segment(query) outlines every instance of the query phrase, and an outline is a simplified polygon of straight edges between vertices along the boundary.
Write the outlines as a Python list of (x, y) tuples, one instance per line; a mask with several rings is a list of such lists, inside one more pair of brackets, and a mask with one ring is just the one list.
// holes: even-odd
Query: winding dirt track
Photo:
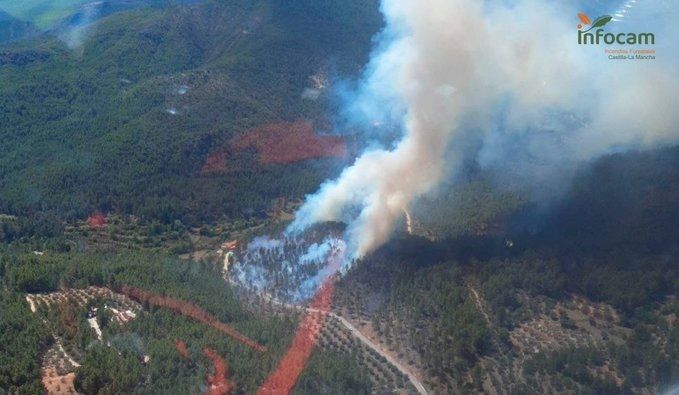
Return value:
[(479, 294), (473, 284), (469, 283), (468, 288), (472, 296), (474, 302), (479, 312), (483, 315), (485, 320), (490, 328), (494, 328), (492, 323), (489, 315), (484, 306), (482, 302)]
[(337, 319), (347, 329), (367, 346), (385, 358), (388, 362), (394, 366), (403, 374), (407, 376), (420, 395), (426, 395), (427, 392), (423, 385), (413, 372), (384, 350), (376, 343), (364, 335), (346, 319), (330, 311), (325, 311), (315, 308), (296, 305), (284, 302), (265, 294), (263, 297), (272, 303), (289, 309), (305, 311), (308, 314), (316, 314), (320, 313)]
[(344, 318), (330, 311), (329, 316), (336, 318), (354, 335), (358, 338), (366, 345), (385, 358), (391, 364), (408, 377), (411, 382), (420, 394), (426, 395), (427, 393), (424, 387), (417, 377), (406, 367), (401, 364), (388, 353), (381, 349), (381, 347), (362, 334), (362, 333)]

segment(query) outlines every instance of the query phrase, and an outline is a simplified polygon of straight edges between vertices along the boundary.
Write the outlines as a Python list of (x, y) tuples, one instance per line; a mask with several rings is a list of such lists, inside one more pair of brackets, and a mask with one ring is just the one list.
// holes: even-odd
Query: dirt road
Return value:
[(328, 312), (329, 316), (333, 317), (339, 320), (351, 333), (362, 341), (366, 345), (382, 356), (391, 364), (397, 368), (402, 373), (407, 376), (413, 385), (421, 395), (426, 395), (427, 393), (424, 387), (417, 377), (407, 368), (385, 351), (377, 344), (365, 336), (356, 328), (344, 318), (334, 313)]
[(380, 347), (381, 346), (364, 335), (360, 331), (344, 318), (330, 311), (322, 311), (318, 309), (301, 306), (284, 302), (277, 299), (268, 294), (261, 294), (265, 300), (269, 301), (274, 304), (290, 309), (299, 311), (303, 311), (307, 313), (318, 313), (325, 314), (336, 319), (348, 330), (356, 337), (367, 346), (383, 357), (409, 379), (420, 395), (426, 395), (427, 392), (420, 380), (410, 370), (391, 355)]
[(479, 311), (483, 316), (490, 328), (493, 328), (493, 326), (489, 315), (485, 308), (485, 307), (477, 291), (473, 285), (469, 282), (468, 287), (473, 299), (476, 306)]

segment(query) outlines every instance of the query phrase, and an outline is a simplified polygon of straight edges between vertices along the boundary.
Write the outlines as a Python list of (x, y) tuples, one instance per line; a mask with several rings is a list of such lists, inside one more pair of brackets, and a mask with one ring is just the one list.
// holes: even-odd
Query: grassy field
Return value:
[(24, 0), (20, 1), (12, 0), (0, 0), (0, 8), (18, 19), (31, 22), (41, 29), (47, 29), (60, 20), (71, 14), (76, 10), (78, 6), (87, 2), (87, 0)]

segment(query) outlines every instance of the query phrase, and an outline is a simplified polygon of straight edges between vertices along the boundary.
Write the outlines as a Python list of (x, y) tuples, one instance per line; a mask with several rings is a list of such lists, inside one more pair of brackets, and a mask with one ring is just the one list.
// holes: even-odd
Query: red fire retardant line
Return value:
[(178, 352), (181, 356), (187, 359), (191, 359), (190, 358), (185, 342), (182, 340), (178, 340), (178, 339), (173, 341), (173, 345)]
[(95, 213), (88, 217), (87, 221), (91, 229), (99, 229), (105, 227), (107, 223), (105, 216), (100, 212), (95, 212)]
[(194, 304), (182, 301), (165, 296), (152, 293), (133, 287), (123, 285), (119, 290), (119, 292), (133, 299), (153, 305), (164, 307), (208, 325), (231, 337), (254, 350), (261, 352), (266, 352), (266, 348), (237, 331), (228, 325), (217, 320), (217, 318)]
[(298, 327), (292, 344), (277, 366), (276, 370), (269, 375), (267, 379), (258, 390), (257, 395), (282, 394), (288, 394), (295, 386), (312, 352), (331, 306), (336, 276), (332, 275), (326, 280), (313, 299), (306, 315)]
[(204, 355), (212, 361), (214, 365), (214, 374), (207, 377), (207, 385), (208, 385), (206, 393), (208, 395), (225, 395), (231, 393), (234, 386), (228, 379), (228, 365), (215, 351), (209, 348), (205, 348), (203, 351)]

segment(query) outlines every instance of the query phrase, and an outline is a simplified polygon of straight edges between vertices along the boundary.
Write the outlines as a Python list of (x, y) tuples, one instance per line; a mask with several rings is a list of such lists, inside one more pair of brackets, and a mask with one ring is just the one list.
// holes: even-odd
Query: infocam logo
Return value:
[[(581, 23), (578, 26), (578, 44), (586, 45), (591, 44), (597, 45), (601, 43), (609, 44), (632, 45), (644, 45), (655, 44), (655, 37), (653, 33), (605, 33), (603, 29), (613, 18), (609, 15), (604, 15), (597, 18), (592, 22), (588, 16), (582, 12), (577, 15)], [(589, 32), (594, 29), (596, 29), (594, 33)]]

